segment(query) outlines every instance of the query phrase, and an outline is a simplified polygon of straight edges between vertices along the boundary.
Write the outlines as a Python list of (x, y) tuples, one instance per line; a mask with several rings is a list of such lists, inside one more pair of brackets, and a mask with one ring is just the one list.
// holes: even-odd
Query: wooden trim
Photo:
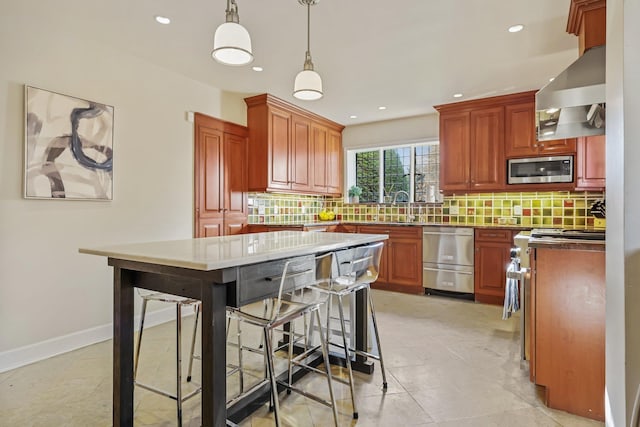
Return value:
[(235, 123), (229, 122), (200, 113), (195, 112), (194, 117), (194, 122), (196, 127), (202, 125), (219, 130), (226, 133), (230, 133), (239, 136), (244, 137), (248, 137), (249, 129), (245, 126)]
[(446, 104), (437, 105), (432, 108), (436, 109), (440, 113), (452, 111), (465, 112), (475, 110), (480, 108), (493, 107), (500, 105), (504, 105), (525, 102), (530, 102), (535, 99), (535, 95), (538, 90), (533, 90), (524, 92), (506, 95), (497, 96), (479, 99), (458, 102)]
[(595, 9), (606, 8), (606, 0), (572, 0), (570, 5), (566, 30), (569, 34), (579, 35), (584, 13)]
[(244, 99), (248, 107), (250, 107), (265, 104), (285, 109), (289, 111), (303, 116), (340, 132), (346, 127), (339, 123), (330, 120), (326, 118), (287, 102), (272, 95), (267, 93), (250, 97)]

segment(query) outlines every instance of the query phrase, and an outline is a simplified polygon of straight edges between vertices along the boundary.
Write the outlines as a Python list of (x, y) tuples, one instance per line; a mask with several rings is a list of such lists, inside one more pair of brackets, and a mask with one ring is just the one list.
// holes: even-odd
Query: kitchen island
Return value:
[(604, 420), (605, 370), (605, 240), (575, 239), (556, 237), (531, 237), (528, 244), (531, 251), (532, 281), (531, 290), (531, 314), (530, 331), (532, 343), (530, 366), (530, 377), (534, 383), (545, 387), (545, 402), (549, 407), (600, 421)]
[[(280, 268), (286, 260), (307, 257), (385, 240), (385, 235), (283, 231), (272, 233), (262, 233), (182, 240), (127, 244), (93, 248), (80, 248), (81, 253), (108, 257), (108, 264), (114, 268), (113, 345), (113, 426), (133, 426), (133, 389), (134, 286), (200, 300), (202, 313), (201, 339), (202, 343), (202, 427), (221, 427), (226, 425), (226, 305), (237, 307), (260, 298), (273, 297), (278, 288), (266, 286), (256, 276), (248, 273)], [(365, 295), (359, 295), (357, 308), (356, 347), (363, 348), (366, 342), (366, 327), (360, 319), (365, 319)]]

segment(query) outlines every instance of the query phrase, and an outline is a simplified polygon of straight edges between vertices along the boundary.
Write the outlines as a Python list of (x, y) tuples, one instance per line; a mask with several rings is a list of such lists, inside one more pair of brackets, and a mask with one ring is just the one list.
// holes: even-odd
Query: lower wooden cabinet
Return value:
[(416, 226), (406, 226), (362, 225), (357, 228), (359, 233), (370, 234), (387, 234), (390, 238), (385, 241), (378, 280), (373, 284), (374, 288), (417, 294), (423, 294), (424, 290), (422, 286), (422, 227)]
[(516, 232), (506, 229), (475, 229), (474, 282), (474, 292), (476, 301), (485, 303), (501, 305), (504, 303), (506, 276), (506, 269), (510, 261), (510, 251), (513, 246), (513, 237)]

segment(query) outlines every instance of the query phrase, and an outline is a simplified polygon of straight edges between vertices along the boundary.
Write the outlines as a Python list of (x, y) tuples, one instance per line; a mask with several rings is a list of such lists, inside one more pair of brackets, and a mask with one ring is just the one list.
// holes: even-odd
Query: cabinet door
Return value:
[(270, 176), (269, 183), (269, 187), (275, 189), (291, 189), (290, 176), (291, 172), (290, 153), (291, 131), (291, 114), (283, 110), (272, 108), (269, 111), (269, 139), (268, 137), (270, 159), (268, 159)]
[(505, 172), (506, 167), (504, 157), (504, 107), (495, 107), (472, 111), (470, 115), (470, 166), (471, 173), (470, 188), (476, 190), (503, 190), (506, 186)]
[(576, 174), (576, 190), (604, 190), (606, 186), (606, 138), (603, 134), (602, 136), (595, 136), (578, 138), (577, 145)]
[(245, 230), (248, 223), (247, 200), (248, 185), (247, 180), (247, 137), (224, 133), (224, 198), (224, 227), (225, 235), (242, 233)]
[(308, 191), (312, 188), (311, 179), (312, 174), (311, 163), (312, 148), (311, 133), (311, 124), (309, 120), (297, 115), (292, 115), (292, 131), (291, 150), (289, 154), (292, 169), (291, 174), (291, 189), (301, 191)]
[(201, 219), (198, 224), (198, 228), (196, 237), (216, 237), (224, 235), (224, 227), (222, 218), (208, 218), (206, 219)]
[(318, 124), (313, 123), (311, 127), (312, 143), (312, 150), (310, 154), (312, 156), (313, 168), (313, 191), (319, 192), (323, 193), (327, 191), (327, 160), (328, 138), (327, 128)]
[(246, 215), (247, 211), (246, 206), (247, 202), (246, 198), (247, 188), (247, 138), (230, 134), (224, 134), (225, 141), (224, 150), (225, 179), (224, 182), (224, 208), (227, 213), (241, 214)]
[(421, 242), (413, 239), (394, 238), (390, 243), (388, 247), (388, 252), (389, 272), (388, 281), (393, 284), (399, 285), (416, 286), (422, 287), (422, 283)]
[(476, 301), (494, 304), (504, 304), (506, 277), (506, 268), (510, 261), (510, 254), (511, 244), (499, 242), (476, 242), (474, 265), (474, 291)]
[(342, 195), (343, 171), (342, 160), (343, 156), (342, 149), (342, 138), (341, 133), (333, 130), (329, 130), (329, 137), (327, 143), (326, 168), (326, 176), (327, 192), (331, 194), (339, 196)]
[(508, 105), (505, 108), (505, 158), (536, 156), (538, 150), (535, 129), (535, 104), (533, 101), (518, 104)]
[(195, 170), (195, 195), (196, 199), (195, 224), (196, 237), (202, 237), (222, 234), (222, 230), (217, 228), (223, 223), (224, 198), (222, 188), (224, 180), (222, 162), (223, 132), (208, 126), (207, 123), (199, 122), (198, 115), (196, 119)]
[(452, 191), (467, 190), (469, 186), (470, 163), (469, 154), (469, 117), (469, 113), (447, 113), (440, 115), (440, 185), (442, 190), (447, 191)]
[(576, 138), (568, 138), (566, 139), (562, 139), (546, 141), (541, 141), (538, 143), (539, 153), (541, 155), (549, 155), (572, 154), (576, 154)]

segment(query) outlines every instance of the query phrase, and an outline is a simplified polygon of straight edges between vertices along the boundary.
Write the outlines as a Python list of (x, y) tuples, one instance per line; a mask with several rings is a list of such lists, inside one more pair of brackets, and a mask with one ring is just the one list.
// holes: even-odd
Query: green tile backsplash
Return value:
[(487, 193), (445, 197), (441, 204), (432, 204), (418, 203), (413, 204), (399, 203), (395, 205), (383, 204), (348, 204), (341, 198), (268, 193), (249, 193), (249, 223), (262, 224), (304, 224), (318, 221), (318, 213), (324, 208), (333, 210), (336, 214), (336, 219), (351, 222), (401, 222), (414, 220), (422, 223), (488, 226), (515, 225), (529, 227), (585, 228), (594, 226), (594, 217), (589, 214), (590, 205), (604, 196), (601, 192), (511, 192), (507, 193)]

